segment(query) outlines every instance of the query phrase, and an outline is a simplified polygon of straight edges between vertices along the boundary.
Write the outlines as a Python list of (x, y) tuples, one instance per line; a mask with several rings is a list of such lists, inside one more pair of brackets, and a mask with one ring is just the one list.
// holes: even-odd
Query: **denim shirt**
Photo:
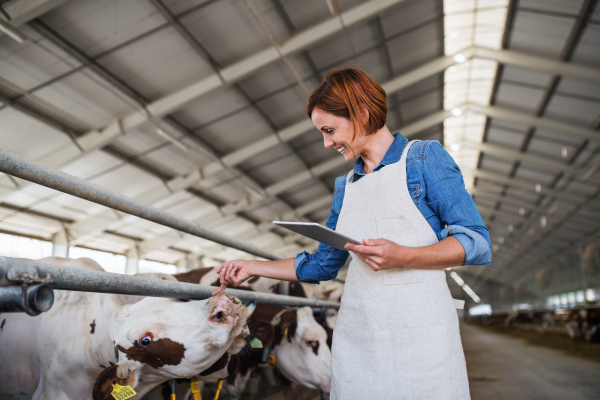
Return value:
[[(456, 163), (438, 141), (418, 141), (410, 147), (406, 162), (408, 189), (414, 203), (441, 241), (451, 235), (459, 240), (465, 251), (464, 265), (486, 265), (491, 263), (491, 243), (488, 230), (482, 219), (470, 194), (466, 191), (462, 175)], [(316, 253), (299, 252), (295, 257), (296, 275), (301, 282), (314, 283), (335, 278), (339, 270), (345, 263), (349, 255), (348, 251), (336, 249), (320, 242)], [(332, 206), (326, 227), (335, 230), (343, 202), (347, 179), (359, 180), (365, 175), (362, 158), (358, 157), (351, 178), (346, 175), (336, 178)], [(380, 163), (372, 172), (375, 173), (386, 166), (398, 162), (409, 140), (397, 133), (393, 142)]]

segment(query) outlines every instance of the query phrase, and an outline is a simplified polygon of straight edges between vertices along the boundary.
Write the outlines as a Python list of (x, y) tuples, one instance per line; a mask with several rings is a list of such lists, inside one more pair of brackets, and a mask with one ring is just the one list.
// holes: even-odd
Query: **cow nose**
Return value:
[(245, 307), (236, 297), (224, 294), (220, 294), (210, 299), (209, 307), (209, 320), (214, 324), (224, 324), (231, 323), (234, 327), (243, 321), (243, 317), (245, 314)]

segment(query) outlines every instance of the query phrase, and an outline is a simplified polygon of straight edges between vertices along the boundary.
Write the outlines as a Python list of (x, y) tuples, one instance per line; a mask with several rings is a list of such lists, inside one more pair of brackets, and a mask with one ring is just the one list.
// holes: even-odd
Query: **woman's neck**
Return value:
[(365, 173), (369, 174), (377, 167), (384, 157), (395, 138), (394, 137), (386, 126), (383, 127), (375, 133), (367, 136), (368, 139), (360, 153), (363, 163), (363, 169)]

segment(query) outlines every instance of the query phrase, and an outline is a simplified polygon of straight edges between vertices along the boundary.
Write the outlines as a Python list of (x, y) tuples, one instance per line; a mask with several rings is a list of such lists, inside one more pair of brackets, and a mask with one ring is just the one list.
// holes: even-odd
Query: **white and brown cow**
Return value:
[[(269, 339), (270, 349), (276, 360), (276, 366), (287, 379), (311, 388), (329, 392), (331, 377), (330, 367), (331, 359), (330, 345), (332, 329), (322, 327), (325, 323), (325, 314), (321, 324), (316, 321), (310, 308), (294, 309), (281, 314), (284, 308), (280, 306), (259, 304), (254, 313), (248, 320), (251, 335), (258, 334), (252, 330), (260, 325), (263, 332), (267, 325), (272, 327), (273, 340)], [(223, 388), (223, 395), (240, 396), (252, 372), (261, 363), (263, 350), (252, 349), (248, 347), (232, 360), (238, 364), (238, 372), (234, 374), (230, 373)], [(177, 280), (219, 287), (219, 276), (216, 272), (217, 268), (203, 268), (175, 275)], [(282, 285), (288, 284), (278, 280), (254, 276), (237, 289), (248, 290), (277, 294), (283, 292)], [(298, 282), (290, 282), (285, 290), (290, 296), (307, 297), (304, 285)], [(271, 326), (272, 319), (279, 313), (281, 317)], [(329, 313), (327, 319), (328, 324), (330, 320)]]
[[(112, 400), (113, 382), (133, 387), (138, 394), (135, 398), (139, 398), (156, 386), (169, 379), (190, 377), (204, 371), (222, 357), (242, 330), (245, 323), (245, 308), (234, 296), (222, 295), (201, 301), (183, 301), (161, 298), (146, 298), (134, 304), (126, 304), (122, 296), (116, 295), (69, 291), (55, 291), (55, 302), (52, 310), (35, 317), (19, 314), (5, 314), (1, 316), (3, 327), (0, 337), (0, 399), (20, 399), (24, 398), (62, 400), (91, 398), (95, 399)], [(74, 267), (103, 270), (98, 264), (88, 259), (75, 260), (52, 258), (40, 261)]]

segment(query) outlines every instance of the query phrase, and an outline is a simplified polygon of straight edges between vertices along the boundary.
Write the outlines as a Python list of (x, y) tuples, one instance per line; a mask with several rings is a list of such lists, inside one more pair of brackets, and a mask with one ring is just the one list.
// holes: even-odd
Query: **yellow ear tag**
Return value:
[(292, 343), (292, 339), (288, 337), (288, 327), (286, 327), (284, 331), (284, 338), (290, 342), (291, 343)]
[(202, 397), (201, 397), (199, 384), (196, 377), (192, 377), (191, 379), (190, 386), (191, 393), (193, 394), (193, 400), (202, 400)]
[(268, 364), (269, 364), (275, 367), (276, 365), (276, 361), (274, 356), (270, 354), (269, 353), (267, 360)]
[(136, 393), (130, 386), (122, 386), (116, 383), (112, 383), (113, 389), (111, 393), (114, 399), (119, 400), (125, 400), (130, 398), (137, 394)]

